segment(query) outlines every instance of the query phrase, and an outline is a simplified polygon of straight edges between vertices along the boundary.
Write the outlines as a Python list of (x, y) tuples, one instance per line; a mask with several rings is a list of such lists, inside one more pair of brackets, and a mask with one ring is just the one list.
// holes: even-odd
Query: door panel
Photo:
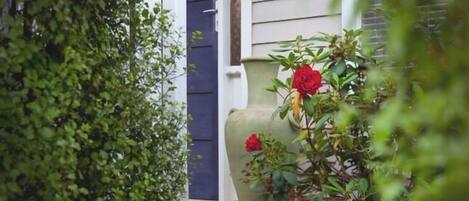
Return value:
[(189, 192), (189, 197), (193, 199), (209, 199), (214, 200), (218, 199), (218, 184), (216, 175), (218, 164), (213, 162), (217, 160), (217, 155), (212, 153), (217, 153), (217, 142), (209, 140), (207, 141), (199, 140), (190, 147), (192, 151), (192, 156), (202, 156), (202, 158), (193, 161), (193, 163), (188, 165), (193, 169), (192, 176), (192, 180), (190, 181)]
[(191, 64), (195, 65), (195, 70), (189, 73), (187, 80), (189, 84), (187, 87), (188, 93), (193, 93), (214, 92), (215, 89), (216, 91), (217, 75), (212, 71), (217, 70), (212, 65), (208, 64), (210, 60), (216, 60), (216, 49), (211, 46), (194, 46), (189, 50), (188, 61), (194, 62)]
[(193, 140), (211, 140), (216, 139), (218, 133), (217, 130), (217, 125), (213, 122), (217, 122), (217, 110), (213, 107), (217, 105), (216, 100), (215, 94), (211, 93), (201, 93), (199, 94), (195, 93), (188, 97), (188, 102), (190, 102), (193, 107), (189, 107), (188, 111), (191, 115), (193, 117), (192, 121), (189, 125), (189, 130), (191, 131)]
[(189, 198), (196, 199), (210, 199), (214, 200), (218, 199), (218, 118), (217, 53), (217, 34), (214, 29), (215, 15), (212, 13), (203, 13), (204, 10), (214, 9), (214, 0), (187, 0), (187, 32), (188, 37), (187, 41), (191, 41), (191, 33), (195, 31), (202, 32), (203, 39), (195, 42), (188, 49), (188, 65), (194, 64), (196, 69), (188, 73), (187, 78), (187, 90), (188, 112), (191, 116), (193, 120), (187, 125), (192, 136), (192, 145), (189, 147), (192, 151), (192, 156), (189, 162), (188, 167), (191, 177), (189, 188)]

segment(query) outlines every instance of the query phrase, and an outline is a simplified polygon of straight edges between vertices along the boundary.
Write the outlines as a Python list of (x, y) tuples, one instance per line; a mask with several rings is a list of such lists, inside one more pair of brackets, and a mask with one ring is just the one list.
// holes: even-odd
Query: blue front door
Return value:
[[(189, 190), (189, 197), (195, 199), (210, 199), (214, 200), (218, 198), (218, 128), (217, 69), (217, 33), (215, 30), (215, 25), (214, 0), (187, 0), (187, 28), (188, 42), (192, 39), (191, 34), (195, 31), (201, 31), (203, 39), (193, 43), (189, 43), (188, 52), (188, 64), (194, 64), (196, 69), (188, 73), (187, 78), (187, 90), (188, 112), (191, 115), (192, 119), (188, 126), (189, 130), (192, 135), (192, 146), (189, 147), (192, 151), (192, 156), (189, 162), (189, 171), (191, 175)], [(201, 155), (201, 158), (196, 157)]]

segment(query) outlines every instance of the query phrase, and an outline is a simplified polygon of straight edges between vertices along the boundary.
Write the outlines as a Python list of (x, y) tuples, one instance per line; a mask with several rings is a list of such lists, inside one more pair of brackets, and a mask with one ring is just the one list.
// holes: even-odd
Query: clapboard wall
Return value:
[(273, 49), (277, 47), (277, 42), (284, 41), (290, 41), (295, 39), (297, 35), (302, 35), (308, 37), (318, 34), (319, 32), (332, 33), (340, 33), (341, 27), (341, 22), (340, 9), (331, 12), (330, 5), (331, 0), (252, 0), (252, 52), (253, 56), (266, 56)]

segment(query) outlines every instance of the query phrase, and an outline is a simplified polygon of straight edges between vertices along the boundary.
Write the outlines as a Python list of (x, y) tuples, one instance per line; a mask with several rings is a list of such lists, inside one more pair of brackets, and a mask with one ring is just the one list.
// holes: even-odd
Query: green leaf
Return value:
[(347, 84), (353, 81), (358, 78), (358, 75), (355, 73), (351, 73), (347, 75), (341, 83), (341, 87), (342, 87)]
[(285, 179), (289, 184), (293, 185), (297, 185), (297, 179), (296, 174), (295, 174), (291, 172), (282, 172), (282, 174)]
[[(328, 58), (329, 54), (329, 53), (328, 51), (324, 51), (320, 53), (317, 53), (316, 62), (320, 62), (324, 59)], [(319, 50), (323, 49), (324, 48), (320, 48)]]
[(142, 16), (147, 17), (148, 17), (149, 13), (148, 9), (143, 9), (142, 14)]
[(274, 86), (279, 87), (288, 88), (286, 84), (285, 84), (277, 78), (274, 78), (273, 80)]
[(331, 193), (337, 192), (341, 192), (339, 188), (338, 190), (336, 187), (330, 185), (324, 184), (326, 185), (323, 185), (324, 190), (329, 191)]
[(293, 143), (300, 142), (306, 139), (307, 139), (308, 135), (308, 132), (305, 130), (304, 130), (291, 142)]
[(317, 55), (319, 55), (323, 52), (324, 48), (319, 48), (318, 52), (317, 50)]
[(317, 57), (316, 56), (313, 51), (309, 48), (305, 48), (305, 51), (310, 55), (313, 57)]
[(278, 93), (278, 90), (276, 86), (272, 86), (265, 89), (265, 90), (276, 93), (277, 91)]
[(327, 179), (329, 182), (331, 184), (342, 193), (345, 193), (345, 189), (339, 184), (336, 178), (332, 177), (328, 177)]
[(315, 130), (319, 130), (322, 129), (322, 128), (327, 120), (332, 117), (332, 114), (329, 113), (324, 115), (316, 122), (315, 126)]
[(54, 130), (52, 128), (48, 127), (44, 127), (42, 128), (41, 128), (39, 132), (40, 132), (41, 136), (43, 136), (45, 138), (52, 138), (50, 137), (54, 136)]
[(368, 183), (367, 179), (363, 178), (361, 178), (358, 182), (358, 189), (362, 194), (367, 192), (368, 188)]
[(336, 61), (335, 65), (331, 66), (331, 68), (333, 71), (334, 72), (339, 76), (340, 76), (345, 72), (346, 68), (346, 64), (344, 60), (341, 60), (337, 62)]
[(351, 180), (350, 182), (346, 184), (345, 189), (346, 192), (352, 192), (355, 186), (356, 185), (355, 180)]
[(283, 187), (284, 183), (284, 180), (281, 172), (273, 172), (272, 179), (273, 185), (276, 187)]
[(338, 74), (334, 73), (331, 73), (332, 79), (331, 78), (331, 83), (335, 88), (339, 88), (339, 79)]
[(288, 103), (284, 104), (280, 109), (280, 113), (279, 114), (281, 119), (284, 119), (287, 114), (288, 114), (289, 108), (289, 104)]
[(314, 112), (314, 102), (315, 102), (313, 98), (309, 97), (305, 97), (303, 100), (303, 108), (308, 116), (313, 116)]
[(279, 110), (280, 118), (283, 119), (284, 119), (286, 115), (287, 115), (290, 108), (290, 104), (292, 99), (291, 97), (287, 99), (286, 99), (284, 103), (280, 108)]

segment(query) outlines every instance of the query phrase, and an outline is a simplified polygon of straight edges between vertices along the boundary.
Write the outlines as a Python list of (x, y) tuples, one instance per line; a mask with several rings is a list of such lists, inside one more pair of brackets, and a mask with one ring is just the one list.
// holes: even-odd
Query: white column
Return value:
[(361, 28), (361, 12), (357, 10), (358, 11), (355, 10), (357, 3), (358, 5), (358, 0), (342, 0), (341, 11), (341, 15), (342, 29), (356, 29)]

